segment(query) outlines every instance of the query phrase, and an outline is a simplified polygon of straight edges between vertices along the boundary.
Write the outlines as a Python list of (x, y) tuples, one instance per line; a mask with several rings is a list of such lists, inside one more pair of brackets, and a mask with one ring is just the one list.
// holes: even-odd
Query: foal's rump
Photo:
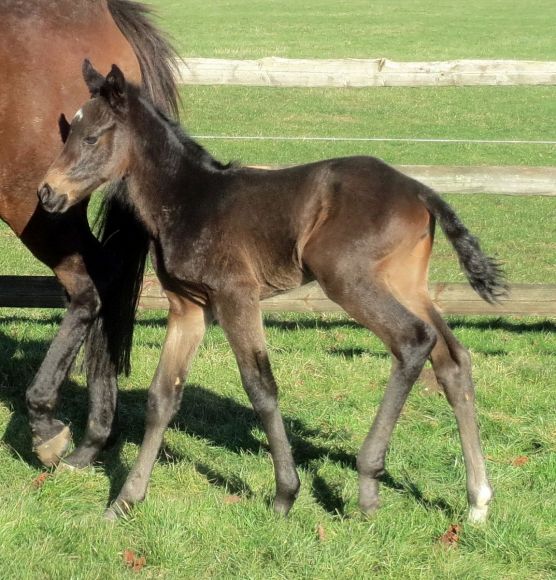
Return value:
[(318, 164), (306, 166), (313, 176), (308, 189), (312, 192), (310, 204), (314, 212), (310, 225), (303, 230), (300, 237), (303, 241), (302, 261), (310, 267), (320, 271), (326, 263), (352, 274), (362, 267), (378, 275), (393, 259), (416, 253), (428, 263), (434, 227), (434, 218), (419, 197), (423, 185), (376, 158), (370, 157), (349, 157), (329, 160)]
[(456, 251), (461, 267), (475, 291), (488, 302), (495, 302), (507, 291), (498, 262), (483, 253), (478, 242), (461, 221), (452, 207), (430, 188), (376, 158), (370, 157), (347, 157), (304, 166), (311, 177), (308, 185), (310, 204), (314, 213), (309, 225), (301, 233), (302, 246), (301, 261), (309, 267), (318, 278), (319, 272), (333, 265), (337, 271), (347, 270), (352, 276), (363, 268), (370, 269), (374, 276), (409, 292), (426, 292), (426, 282), (436, 220)]

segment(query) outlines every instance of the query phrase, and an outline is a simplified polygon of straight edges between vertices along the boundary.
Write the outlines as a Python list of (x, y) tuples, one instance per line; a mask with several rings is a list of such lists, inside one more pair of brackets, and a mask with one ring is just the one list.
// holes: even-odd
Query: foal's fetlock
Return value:
[(371, 516), (375, 514), (378, 509), (380, 504), (379, 499), (379, 483), (378, 479), (369, 477), (370, 476), (359, 475), (359, 508), (362, 513), (367, 516)]
[(82, 470), (90, 466), (92, 463), (96, 454), (87, 453), (82, 450), (77, 448), (64, 458), (59, 464), (57, 469), (62, 470), (73, 471)]
[(475, 498), (470, 498), (469, 503), (470, 505), (468, 515), (468, 521), (473, 524), (480, 525), (486, 523), (489, 509), (489, 504), (493, 496), (492, 488), (488, 484), (484, 484), (478, 491)]
[(274, 503), (274, 511), (279, 514), (286, 516), (295, 502), (300, 492), (300, 481), (297, 477), (284, 489), (277, 491)]
[(287, 516), (296, 499), (297, 495), (293, 496), (290, 495), (286, 496), (281, 496), (277, 495), (275, 498), (273, 507), (275, 512), (276, 513), (283, 516)]
[(57, 465), (70, 444), (71, 440), (71, 433), (69, 428), (59, 421), (52, 422), (61, 426), (60, 431), (46, 440), (38, 436), (33, 436), (33, 442), (34, 450), (38, 458), (45, 467), (52, 467)]

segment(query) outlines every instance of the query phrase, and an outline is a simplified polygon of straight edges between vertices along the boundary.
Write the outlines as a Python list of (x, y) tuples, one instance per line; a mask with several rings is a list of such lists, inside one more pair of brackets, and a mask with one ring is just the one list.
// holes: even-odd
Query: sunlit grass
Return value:
[[(282, 578), (367, 577), (369, 569), (377, 577), (412, 577), (547, 578), (555, 572), (553, 535), (556, 456), (556, 419), (553, 402), (556, 335), (554, 323), (532, 318), (451, 318), (455, 334), (472, 350), (478, 397), (478, 409), (490, 477), (496, 490), (491, 519), (484, 529), (465, 524), (466, 503), (463, 462), (453, 416), (443, 396), (430, 392), (427, 382), (417, 384), (403, 413), (388, 455), (388, 477), (382, 488), (382, 510), (369, 522), (356, 516), (357, 480), (353, 462), (383, 393), (391, 364), (382, 344), (368, 332), (340, 316), (274, 315), (266, 317), (269, 351), (281, 392), (281, 405), (303, 483), (301, 495), (288, 520), (275, 516), (267, 505), (273, 494), (273, 471), (264, 436), (242, 390), (233, 357), (220, 329), (212, 327), (196, 360), (186, 388), (182, 408), (166, 435), (165, 445), (153, 473), (148, 498), (127, 521), (110, 526), (100, 518), (107, 501), (117, 491), (137, 453), (142, 434), (146, 391), (158, 359), (165, 326), (163, 313), (142, 314), (137, 329), (133, 374), (121, 383), (120, 412), (122, 435), (119, 446), (104, 454), (95, 470), (55, 475), (36, 490), (32, 482), (41, 471), (32, 456), (22, 394), (58, 325), (58, 316), (39, 311), (5, 310), (0, 325), (3, 364), (0, 374), (0, 532), (4, 577), (122, 577), (127, 574), (121, 553), (128, 548), (148, 560), (143, 572), (150, 576)], [(77, 439), (82, 433), (87, 405), (82, 375), (74, 372), (65, 386), (60, 416), (71, 424)], [(437, 540), (454, 522), (462, 525), (458, 545), (447, 550)]]

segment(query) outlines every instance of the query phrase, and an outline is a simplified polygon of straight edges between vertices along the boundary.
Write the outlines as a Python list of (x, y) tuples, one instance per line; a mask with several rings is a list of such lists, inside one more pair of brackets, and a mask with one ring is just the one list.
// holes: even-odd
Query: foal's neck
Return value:
[(154, 237), (158, 237), (164, 220), (196, 202), (196, 197), (205, 189), (201, 186), (226, 168), (217, 161), (197, 143), (188, 137), (178, 124), (170, 120), (141, 97), (130, 109), (130, 125), (132, 129), (132, 154), (129, 187), (131, 200), (146, 226)]

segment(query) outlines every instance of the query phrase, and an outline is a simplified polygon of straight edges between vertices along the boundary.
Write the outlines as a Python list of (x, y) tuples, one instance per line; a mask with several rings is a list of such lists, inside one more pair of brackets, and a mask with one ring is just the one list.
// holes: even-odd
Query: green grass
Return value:
[(437, 60), (471, 58), (556, 60), (556, 46), (553, 40), (553, 23), (556, 17), (556, 7), (551, 0), (537, 0), (508, 2), (504, 0), (470, 0), (466, 2), (437, 2), (405, 0), (352, 0), (348, 3), (329, 0), (300, 2), (292, 0), (273, 1), (265, 0), (191, 0), (185, 3), (179, 0), (151, 0), (161, 16), (160, 24), (174, 36), (180, 55), (231, 58), (258, 58), (266, 56), (321, 58), (363, 58), (384, 57), (401, 60)]
[[(124, 566), (123, 552), (130, 549), (147, 560), (142, 576), (172, 578), (554, 578), (556, 574), (556, 478), (556, 415), (553, 402), (556, 331), (553, 321), (531, 318), (451, 318), (455, 333), (472, 351), (484, 448), (496, 495), (487, 527), (477, 528), (465, 524), (466, 499), (462, 458), (452, 413), (443, 397), (430, 391), (427, 380), (416, 385), (392, 439), (380, 513), (367, 522), (356, 516), (357, 484), (353, 461), (382, 395), (391, 364), (380, 341), (341, 316), (277, 315), (266, 317), (270, 355), (281, 392), (281, 404), (301, 475), (303, 490), (288, 519), (277, 518), (268, 507), (273, 491), (273, 472), (264, 436), (243, 394), (234, 361), (220, 329), (211, 327), (189, 378), (181, 411), (167, 433), (146, 501), (125, 521), (110, 526), (100, 518), (107, 501), (117, 493), (137, 453), (142, 434), (146, 392), (158, 360), (165, 327), (163, 313), (150, 312), (139, 315), (132, 377), (121, 380), (121, 441), (92, 470), (54, 475), (37, 490), (32, 483), (42, 471), (32, 453), (23, 395), (58, 328), (62, 312), (1, 309), (0, 320), (0, 578), (124, 578), (136, 575)], [(546, 0), (523, 2), (307, 2), (153, 0), (163, 18), (160, 23), (175, 36), (179, 52), (186, 56), (253, 58), (268, 56), (327, 58), (352, 57), (415, 60), (482, 58), (556, 59), (552, 28), (556, 5)], [(554, 87), (495, 87), (424, 89), (309, 90), (226, 87), (183, 87), (185, 125), (191, 134), (529, 139), (554, 140)], [(556, 282), (556, 208), (554, 198), (446, 195), (487, 251), (500, 257), (512, 282)], [(347, 154), (373, 154), (396, 164), (555, 165), (554, 146), (367, 143), (240, 142), (207, 140), (203, 143), (221, 159), (237, 159), (245, 163), (294, 163)], [(82, 436), (88, 401), (79, 363), (64, 384), (60, 417), (70, 424), (77, 440)], [(0, 223), (0, 274), (50, 274)], [(461, 281), (453, 251), (439, 234), (431, 272), (432, 280)], [(437, 540), (455, 522), (463, 525), (458, 545), (447, 550)]]
[[(186, 87), (181, 90), (184, 109), (182, 122), (192, 135), (212, 135), (239, 136), (428, 138), (556, 141), (556, 132), (547, 119), (556, 117), (556, 101), (553, 87), (464, 87), (418, 88), (330, 89), (286, 89), (243, 87)], [(221, 159), (237, 159), (245, 163), (296, 163), (330, 157), (358, 154), (370, 154), (395, 164), (452, 165), (554, 165), (556, 161), (556, 145), (522, 145), (431, 143), (257, 141), (201, 140), (208, 149)]]
[[(123, 578), (130, 574), (123, 565), (122, 552), (128, 549), (146, 557), (146, 577), (191, 578), (369, 578), (550, 578), (555, 572), (555, 521), (556, 419), (553, 402), (556, 335), (553, 323), (536, 319), (452, 318), (455, 333), (472, 350), (478, 394), (478, 407), (489, 474), (496, 493), (488, 526), (477, 529), (465, 523), (465, 485), (461, 453), (453, 416), (443, 396), (431, 392), (422, 382), (415, 387), (394, 435), (388, 459), (388, 477), (382, 487), (382, 510), (368, 522), (356, 516), (357, 478), (352, 463), (381, 398), (390, 362), (382, 344), (371, 334), (340, 316), (275, 315), (266, 318), (270, 354), (281, 390), (281, 404), (302, 480), (302, 492), (288, 519), (277, 518), (268, 507), (273, 491), (273, 472), (264, 437), (241, 388), (234, 361), (220, 328), (211, 328), (190, 375), (181, 410), (167, 434), (146, 502), (137, 508), (129, 520), (110, 526), (100, 518), (107, 501), (118, 489), (136, 455), (142, 432), (146, 390), (155, 367), (164, 333), (164, 318), (156, 312), (142, 315), (137, 329), (134, 374), (122, 380), (121, 411), (123, 434), (119, 447), (105, 453), (99, 466), (85, 472), (57, 474), (36, 490), (32, 481), (42, 472), (31, 454), (21, 389), (30, 379), (58, 325), (58, 315), (17, 310), (5, 312), (0, 324), (0, 346), (4, 354), (0, 380), (0, 545), (4, 558), (0, 577)], [(82, 375), (75, 371), (65, 386), (61, 415), (80, 437), (87, 405)], [(437, 539), (455, 522), (463, 525), (458, 546), (447, 550)], [(523, 466), (513, 464), (520, 455), (528, 458)], [(229, 496), (238, 496), (238, 503), (229, 503)], [(325, 532), (319, 541), (317, 525)]]

